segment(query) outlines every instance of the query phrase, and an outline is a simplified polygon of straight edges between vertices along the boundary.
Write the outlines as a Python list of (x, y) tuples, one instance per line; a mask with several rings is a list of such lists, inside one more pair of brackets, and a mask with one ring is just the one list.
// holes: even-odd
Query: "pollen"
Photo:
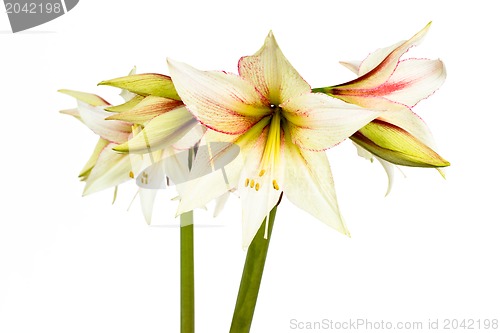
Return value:
[(276, 180), (273, 180), (273, 187), (275, 190), (279, 190), (279, 186)]
[(263, 169), (262, 169), (259, 174), (260, 178), (261, 177), (265, 174), (265, 170)]
[(247, 178), (245, 181), (245, 187), (248, 187), (250, 180)]
[(260, 185), (261, 184), (257, 183), (255, 185), (255, 190), (258, 191), (259, 191), (260, 187)]
[(134, 178), (135, 178), (133, 171), (130, 171), (129, 173), (129, 177), (133, 179)]
[(254, 188), (255, 182), (256, 181), (252, 180), (250, 182), (250, 188)]

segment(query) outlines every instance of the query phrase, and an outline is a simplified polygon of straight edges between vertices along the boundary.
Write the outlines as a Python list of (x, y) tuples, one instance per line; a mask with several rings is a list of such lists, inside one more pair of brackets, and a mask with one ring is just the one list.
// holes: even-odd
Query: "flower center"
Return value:
[(274, 112), (270, 121), (268, 130), (267, 137), (259, 167), (257, 170), (260, 170), (257, 177), (253, 179), (247, 178), (245, 182), (245, 186), (255, 189), (257, 192), (262, 187), (261, 183), (267, 181), (271, 183), (273, 188), (278, 191), (280, 188), (276, 176), (279, 167), (281, 155), (281, 114), (280, 109), (278, 106), (271, 104), (270, 107)]

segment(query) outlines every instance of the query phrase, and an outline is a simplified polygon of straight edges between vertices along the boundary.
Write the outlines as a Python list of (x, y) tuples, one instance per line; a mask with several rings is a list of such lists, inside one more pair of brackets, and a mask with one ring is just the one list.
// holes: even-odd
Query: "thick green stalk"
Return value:
[(230, 333), (249, 333), (256, 304), (260, 286), (270, 241), (276, 213), (277, 205), (271, 211), (269, 215), (267, 240), (264, 236), (266, 227), (265, 219), (248, 249), (244, 268), (234, 312), (230, 330)]
[(181, 312), (180, 314), (181, 318), (180, 333), (194, 333), (195, 329), (195, 310), (194, 287), (194, 274), (193, 223), (193, 210), (185, 213), (181, 214), (180, 241), (180, 255), (181, 300), (180, 304)]

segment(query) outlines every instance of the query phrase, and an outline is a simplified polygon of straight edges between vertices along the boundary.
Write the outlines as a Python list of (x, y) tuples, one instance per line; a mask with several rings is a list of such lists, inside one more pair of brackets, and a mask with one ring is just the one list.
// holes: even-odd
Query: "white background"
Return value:
[[(97, 82), (127, 74), (135, 64), (139, 72), (167, 73), (166, 56), (203, 69), (222, 69), (235, 72), (238, 59), (259, 49), (271, 28), (287, 58), (313, 87), (337, 84), (353, 78), (337, 61), (362, 59), (371, 51), (411, 37), (431, 19), (434, 23), (424, 43), (409, 52), (410, 57), (442, 58), (448, 69), (447, 83), (434, 95), (414, 108), (426, 121), (435, 135), (440, 154), (451, 162), (445, 181), (433, 170), (404, 168), (405, 177), (397, 172), (393, 192), (385, 198), (386, 177), (380, 165), (360, 159), (349, 141), (329, 151), (341, 209), (353, 236), (349, 240), (286, 201), (280, 206), (251, 332), (291, 332), (290, 319), (302, 321), (365, 319), (376, 321), (427, 321), (431, 319), (500, 319), (499, 219), (498, 128), (498, 33), (500, 26), (494, 2), (380, 1), (161, 1), (144, 0), (136, 2), (82, 0), (71, 12), (51, 22), (23, 33), (11, 34), (6, 13), (0, 13), (1, 178), (0, 267), (0, 332), (177, 332), (179, 325), (179, 232), (172, 214), (175, 207), (166, 205), (169, 196), (160, 197), (152, 227), (143, 222), (138, 201), (126, 211), (134, 192), (132, 183), (121, 187), (116, 205), (111, 205), (113, 189), (82, 198), (83, 184), (76, 178), (98, 138), (78, 121), (57, 112), (75, 106), (74, 100), (55, 91), (62, 88), (98, 93), (112, 102), (119, 102), (116, 89), (96, 86)], [(196, 211), (196, 288), (197, 332), (228, 332), (245, 254), (241, 247), (240, 204), (234, 197), (220, 217), (212, 220), (211, 211)]]

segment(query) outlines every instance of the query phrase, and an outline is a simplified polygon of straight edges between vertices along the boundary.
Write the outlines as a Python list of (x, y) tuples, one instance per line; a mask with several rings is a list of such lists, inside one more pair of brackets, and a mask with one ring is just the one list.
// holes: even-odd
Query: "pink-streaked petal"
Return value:
[[(367, 89), (374, 88), (383, 84), (388, 80), (395, 70), (399, 63), (399, 58), (408, 51), (408, 49), (419, 44), (423, 39), (430, 27), (430, 23), (410, 39), (404, 42), (382, 50), (383, 51), (375, 52), (376, 56), (370, 57), (361, 64), (360, 71), (360, 77), (354, 80), (335, 87), (338, 89), (353, 89), (357, 88), (362, 89)], [(390, 48), (394, 48), (392, 52)]]
[(387, 90), (386, 98), (395, 102), (412, 107), (435, 92), (444, 82), (446, 77), (446, 71), (443, 62), (440, 60), (416, 59), (408, 59), (400, 62), (396, 70), (387, 82), (376, 90)]
[(107, 120), (119, 120), (128, 122), (136, 124), (143, 124), (149, 121), (153, 118), (157, 116), (172, 110), (179, 107), (184, 104), (180, 101), (154, 96), (147, 96), (130, 110), (114, 114), (107, 118)]
[(131, 132), (131, 125), (133, 124), (115, 120), (107, 120), (105, 119), (113, 114), (103, 110), (102, 107), (95, 107), (83, 102), (78, 101), (78, 110), (83, 123), (90, 129), (102, 138), (114, 143), (123, 143), (127, 140)]
[(378, 49), (372, 53), (369, 54), (363, 61), (359, 62), (358, 73), (356, 73), (360, 76), (365, 74), (372, 70), (376, 67), (388, 56), (395, 50), (399, 47), (405, 43), (405, 41), (400, 41), (390, 46), (383, 48)]
[(277, 105), (295, 96), (305, 93), (310, 92), (310, 86), (298, 73), (284, 56), (277, 43), (271, 31), (265, 41), (264, 45), (253, 56), (241, 57), (238, 67), (240, 76), (252, 82), (261, 94), (267, 98), (271, 104)]
[(244, 132), (264, 116), (270, 113), (270, 109), (263, 104), (264, 100), (251, 84), (238, 76), (221, 72), (204, 72), (185, 64), (169, 60), (169, 68), (176, 88), (183, 101), (196, 118), (207, 127), (220, 132), (231, 134), (239, 134)]
[(288, 140), (285, 146), (285, 156), (286, 166), (284, 188), (284, 194), (294, 204), (343, 234), (349, 235), (349, 232), (340, 213), (335, 192), (333, 179), (328, 160), (324, 152), (314, 152), (301, 149)]
[(286, 124), (291, 134), (291, 138), (292, 142), (305, 149), (312, 150), (324, 150), (334, 146), (341, 142), (381, 114), (380, 112), (360, 108), (354, 105), (348, 104), (324, 94), (316, 93), (311, 93), (299, 96), (290, 100), (282, 106), (283, 115), (287, 120)]

